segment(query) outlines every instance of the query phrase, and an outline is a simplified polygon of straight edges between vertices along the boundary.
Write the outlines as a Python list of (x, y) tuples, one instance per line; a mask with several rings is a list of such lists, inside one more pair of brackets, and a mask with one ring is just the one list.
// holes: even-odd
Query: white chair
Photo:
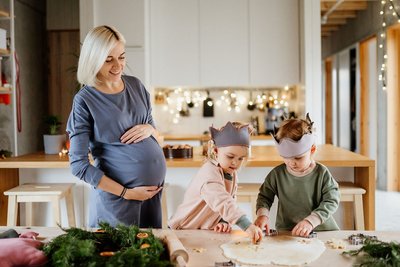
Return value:
[(7, 226), (16, 226), (17, 222), (18, 207), (18, 203), (26, 203), (26, 226), (32, 226), (32, 202), (51, 202), (52, 206), (54, 220), (55, 224), (61, 224), (61, 219), (60, 200), (65, 197), (67, 210), (68, 222), (70, 227), (76, 226), (75, 221), (74, 203), (73, 202), (72, 191), (73, 183), (42, 183), (38, 184), (23, 184), (13, 188), (4, 192), (4, 195), (8, 195), (8, 205)]
[[(353, 204), (354, 222), (354, 226), (355, 230), (365, 230), (362, 195), (366, 193), (366, 190), (360, 187), (357, 187), (354, 183), (348, 182), (339, 182), (339, 190), (341, 197), (340, 201), (343, 202), (352, 202)], [(350, 213), (349, 212), (345, 210), (345, 216)]]

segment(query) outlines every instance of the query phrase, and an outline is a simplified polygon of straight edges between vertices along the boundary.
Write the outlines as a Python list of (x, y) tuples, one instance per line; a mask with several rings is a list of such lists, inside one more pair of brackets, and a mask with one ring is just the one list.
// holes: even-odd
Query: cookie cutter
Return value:
[(215, 267), (222, 267), (231, 266), (236, 267), (236, 264), (234, 262), (230, 261), (226, 262), (215, 262)]
[(376, 236), (365, 235), (361, 233), (357, 233), (359, 234), (353, 234), (348, 237), (348, 242), (353, 245), (358, 245), (365, 244), (363, 243), (367, 240), (378, 240)]
[(312, 233), (311, 231), (307, 237), (308, 238), (317, 238), (317, 233), (314, 231), (312, 231)]
[(278, 235), (278, 231), (275, 229), (269, 229), (269, 233), (267, 234), (266, 230), (264, 228), (263, 232), (265, 236), (276, 236)]

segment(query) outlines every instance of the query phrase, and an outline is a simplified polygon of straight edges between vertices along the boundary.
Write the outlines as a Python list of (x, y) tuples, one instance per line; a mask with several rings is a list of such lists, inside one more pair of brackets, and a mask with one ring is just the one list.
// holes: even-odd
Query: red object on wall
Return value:
[(9, 104), (11, 103), (11, 99), (9, 94), (0, 94), (0, 104), (10, 105)]

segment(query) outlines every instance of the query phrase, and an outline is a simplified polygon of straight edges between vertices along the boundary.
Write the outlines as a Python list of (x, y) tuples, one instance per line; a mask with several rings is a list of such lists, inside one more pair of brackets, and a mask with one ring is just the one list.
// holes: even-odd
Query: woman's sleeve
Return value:
[(328, 170), (324, 174), (322, 188), (322, 200), (317, 208), (312, 212), (319, 216), (323, 223), (336, 211), (339, 205), (340, 195), (338, 185)]
[(93, 124), (93, 120), (88, 108), (82, 99), (81, 99), (76, 96), (73, 103), (71, 112), (67, 124), (67, 131), (69, 135), (70, 142), (69, 157), (71, 171), (73, 175), (95, 187), (97, 186), (101, 178), (104, 174), (101, 170), (95, 167), (90, 164), (88, 155), (89, 151), (89, 139), (92, 134)]
[(202, 198), (210, 208), (212, 210), (219, 213), (220, 216), (227, 222), (231, 224), (235, 224), (245, 213), (238, 207), (235, 200), (232, 195), (227, 192), (224, 184), (216, 181), (212, 181), (204, 184), (201, 189), (200, 192)]
[(154, 128), (156, 128), (155, 125), (152, 115), (152, 109), (150, 95), (149, 93), (143, 84), (139, 81), (140, 86), (145, 97), (145, 104), (147, 108), (147, 124), (151, 124)]

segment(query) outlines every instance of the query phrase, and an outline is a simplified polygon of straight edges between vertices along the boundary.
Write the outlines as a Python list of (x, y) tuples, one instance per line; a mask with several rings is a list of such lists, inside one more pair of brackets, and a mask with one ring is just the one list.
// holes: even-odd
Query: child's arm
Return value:
[(262, 229), (265, 229), (266, 233), (269, 233), (269, 228), (270, 230), (269, 223), (269, 210), (266, 208), (261, 208), (257, 210), (257, 217), (254, 223), (254, 224)]
[(329, 218), (330, 218), (337, 209), (339, 205), (340, 200), (340, 196), (338, 184), (334, 179), (329, 172), (325, 172), (323, 179), (323, 184), (321, 189), (322, 195), (322, 199), (317, 208), (312, 211), (311, 215), (313, 214), (317, 215), (320, 219), (322, 224)]
[(269, 209), (273, 203), (276, 192), (275, 188), (276, 188), (273, 176), (273, 170), (267, 176), (262, 186), (260, 187), (260, 191), (257, 198), (257, 206), (256, 204), (257, 213), (256, 211), (257, 218), (254, 223), (254, 224), (262, 229), (266, 229), (266, 233), (269, 233)]

